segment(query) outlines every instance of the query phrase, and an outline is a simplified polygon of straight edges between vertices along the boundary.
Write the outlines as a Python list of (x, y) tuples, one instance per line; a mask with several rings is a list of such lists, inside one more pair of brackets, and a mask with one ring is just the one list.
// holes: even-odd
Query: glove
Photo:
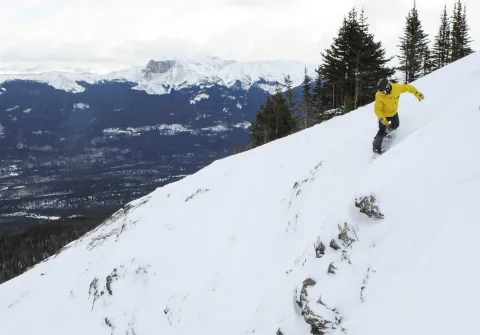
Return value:
[(388, 126), (389, 124), (388, 120), (385, 118), (380, 118), (380, 122), (385, 126)]
[(424, 95), (420, 92), (419, 93), (418, 91), (416, 96), (419, 101), (422, 101), (424, 99)]

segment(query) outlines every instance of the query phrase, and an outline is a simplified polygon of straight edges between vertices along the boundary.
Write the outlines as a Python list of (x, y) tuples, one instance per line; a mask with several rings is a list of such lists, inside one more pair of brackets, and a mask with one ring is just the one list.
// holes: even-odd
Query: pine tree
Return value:
[(333, 103), (333, 97), (328, 89), (328, 85), (324, 79), (321, 73), (320, 67), (315, 70), (317, 75), (313, 89), (311, 99), (311, 108), (308, 126), (312, 126), (319, 123), (324, 122), (327, 118), (323, 115), (327, 108), (327, 106), (331, 106)]
[(280, 85), (277, 85), (276, 92), (273, 96), (268, 95), (264, 104), (262, 104), (256, 114), (256, 118), (250, 129), (250, 136), (248, 146), (249, 148), (253, 148), (292, 134), (296, 129), (295, 119), (289, 107), (288, 98), (282, 93)]
[(475, 51), (471, 48), (471, 43), (474, 41), (470, 38), (469, 34), (470, 28), (468, 24), (467, 14), (466, 5), (464, 5), (464, 9), (462, 19), (462, 33), (464, 40), (462, 51), (462, 55), (463, 57), (471, 54)]
[(294, 115), (298, 107), (298, 103), (296, 94), (293, 90), (293, 82), (290, 75), (289, 74), (284, 77), (284, 86), (286, 87), (285, 96), (286, 97), (288, 106)]
[(304, 78), (302, 84), (302, 100), (300, 104), (300, 111), (301, 115), (300, 120), (300, 129), (304, 129), (310, 126), (310, 122), (311, 116), (310, 114), (312, 101), (311, 82), (311, 78), (308, 74), (307, 68), (305, 66), (304, 74)]
[(450, 61), (451, 62), (455, 61), (461, 58), (460, 56), (462, 45), (462, 15), (462, 5), (460, 1), (461, 0), (457, 0), (456, 4), (455, 2), (452, 18), (451, 44), (451, 49), (452, 49)]
[(292, 134), (295, 130), (295, 120), (291, 111), (288, 98), (283, 95), (279, 87), (278, 87), (275, 94), (272, 99), (274, 104), (275, 127), (273, 139), (275, 140)]
[(300, 127), (299, 122), (300, 117), (298, 113), (299, 113), (299, 103), (297, 100), (297, 95), (295, 91), (293, 89), (293, 82), (290, 75), (286, 75), (284, 78), (284, 85), (286, 88), (285, 94), (286, 102), (295, 125), (293, 128), (294, 132), (298, 131)]
[(434, 65), (432, 52), (431, 52), (429, 47), (426, 45), (423, 51), (422, 56), (422, 75), (424, 76), (430, 73), (434, 70)]
[[(360, 16), (354, 7), (344, 19), (331, 46), (321, 54), (323, 61), (318, 71), (319, 77), (323, 78), (324, 83), (319, 86), (324, 94), (329, 96), (328, 104), (323, 104), (324, 114), (330, 109), (343, 108), (344, 112), (348, 112), (372, 100), (376, 87), (379, 78), (391, 76), (395, 71), (385, 65), (391, 60), (385, 58), (385, 51), (382, 46), (381, 42), (376, 42), (373, 35), (369, 31), (367, 20), (362, 9)], [(327, 102), (325, 98), (323, 103)]]
[(466, 13), (466, 8), (465, 4), (462, 8), (462, 3), (458, 0), (456, 1), (454, 8), (452, 20), (451, 41), (451, 55), (450, 62), (453, 62), (462, 58), (472, 53), (473, 51), (470, 46), (471, 42), (472, 42), (469, 36), (469, 31), (470, 29), (468, 25)]
[(399, 69), (404, 75), (404, 82), (407, 83), (414, 81), (423, 75), (425, 47), (428, 47), (427, 35), (423, 30), (416, 6), (416, 1), (414, 0), (414, 6), (408, 14), (406, 18), (406, 23), (404, 29), (404, 36), (400, 37), (400, 57), (399, 55), (400, 65)]
[[(342, 92), (341, 88), (344, 82), (347, 70), (346, 64), (344, 61), (347, 54), (348, 46), (346, 42), (347, 39), (346, 34), (348, 23), (346, 18), (344, 18), (342, 25), (339, 29), (336, 37), (334, 37), (332, 45), (321, 54), (323, 62), (318, 70), (319, 78), (322, 77), (327, 80), (324, 88), (323, 84), (318, 86), (323, 88), (323, 93), (328, 94), (331, 98), (329, 108), (334, 108), (338, 105), (341, 105), (341, 101), (340, 97)], [(320, 95), (316, 95), (317, 100)]]
[(451, 34), (450, 27), (450, 20), (447, 13), (447, 9), (445, 4), (444, 9), (441, 18), (440, 25), (438, 33), (435, 38), (433, 49), (433, 68), (438, 69), (448, 64), (450, 57), (451, 52), (450, 35)]
[(358, 58), (359, 63), (358, 64), (356, 76), (356, 95), (354, 108), (373, 101), (377, 89), (377, 85), (379, 78), (392, 76), (395, 72), (394, 68), (388, 67), (388, 63), (394, 58), (386, 58), (386, 52), (382, 45), (381, 41), (375, 42), (374, 35), (369, 32), (369, 26), (363, 9), (361, 10), (359, 23), (360, 25), (360, 39), (362, 42), (361, 51)]
[(269, 142), (273, 137), (272, 131), (274, 123), (274, 107), (272, 99), (270, 96), (267, 96), (265, 103), (260, 106), (259, 111), (257, 111), (255, 120), (252, 124), (250, 131), (249, 147), (253, 148)]

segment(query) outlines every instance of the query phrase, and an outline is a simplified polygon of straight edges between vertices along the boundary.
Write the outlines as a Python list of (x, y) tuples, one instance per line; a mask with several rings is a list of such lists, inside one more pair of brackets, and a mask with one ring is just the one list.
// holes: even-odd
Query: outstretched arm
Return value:
[(412, 85), (408, 84), (399, 84), (401, 89), (401, 92), (404, 93), (408, 92), (414, 94), (416, 98), (420, 101), (425, 98), (424, 97), (423, 94), (416, 88)]

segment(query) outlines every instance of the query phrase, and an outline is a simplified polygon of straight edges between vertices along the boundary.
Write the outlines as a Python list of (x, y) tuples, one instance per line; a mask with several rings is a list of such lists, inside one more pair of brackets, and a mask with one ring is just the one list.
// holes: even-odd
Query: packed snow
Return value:
[(206, 131), (214, 132), (216, 133), (221, 132), (225, 132), (230, 130), (230, 129), (228, 125), (229, 124), (221, 123), (214, 126), (209, 127), (201, 128), (201, 130)]
[[(140, 136), (142, 132), (157, 131), (164, 135), (175, 135), (179, 133), (189, 133), (193, 135), (199, 135), (201, 131), (206, 132), (211, 132), (213, 133), (230, 131), (232, 129), (229, 125), (224, 123), (214, 125), (198, 129), (193, 129), (188, 126), (179, 124), (166, 124), (154, 125), (138, 127), (116, 128), (107, 128), (102, 131), (106, 135), (117, 135), (136, 136)], [(246, 123), (242, 123), (231, 126), (235, 128), (244, 127)], [(200, 116), (196, 119), (198, 119), (202, 116)]]
[(477, 207), (480, 176), (479, 138), (480, 116), (477, 91), (480, 84), (480, 55), (476, 53), (412, 83), (427, 97), (420, 103), (409, 93), (402, 95), (399, 108), (400, 124), (394, 144), (384, 155), (372, 160), (372, 141), (377, 129), (377, 121), (370, 105), (258, 148), (217, 161), (196, 173), (132, 202), (82, 239), (71, 243), (60, 253), (22, 275), (0, 286), (0, 323), (4, 334), (130, 334), (286, 334), (310, 334), (312, 324), (326, 334), (377, 335), (474, 334), (480, 296), (477, 237), (480, 233)]
[(158, 125), (153, 125), (138, 127), (128, 127), (124, 129), (118, 128), (107, 128), (103, 130), (103, 134), (108, 134), (115, 135), (119, 134), (136, 136), (140, 136), (142, 132), (158, 131), (164, 135), (175, 135), (179, 133), (186, 132), (194, 132), (187, 127), (180, 124), (160, 124)]
[(33, 213), (21, 212), (15, 212), (17, 213), (4, 214), (0, 214), (0, 217), (25, 217), (38, 219), (47, 220), (57, 220), (61, 219), (61, 217), (55, 216), (46, 216), (38, 214)]
[(200, 101), (204, 99), (208, 99), (209, 97), (209, 95), (205, 93), (199, 93), (201, 94), (197, 94), (193, 99), (190, 99), (190, 104), (195, 104)]
[(84, 103), (75, 103), (73, 106), (74, 111), (75, 109), (79, 109), (81, 110), (90, 108), (90, 106), (88, 104)]
[(0, 179), (3, 178), (7, 178), (12, 177), (19, 176), (19, 174), (15, 172), (11, 172), (3, 173), (5, 172), (0, 172)]
[(238, 123), (232, 126), (236, 128), (241, 128), (248, 129), (251, 125), (251, 123), (247, 121), (243, 121), (245, 122)]
[(19, 107), (17, 104), (16, 106), (6, 109), (5, 111), (9, 112), (15, 110), (19, 108)]

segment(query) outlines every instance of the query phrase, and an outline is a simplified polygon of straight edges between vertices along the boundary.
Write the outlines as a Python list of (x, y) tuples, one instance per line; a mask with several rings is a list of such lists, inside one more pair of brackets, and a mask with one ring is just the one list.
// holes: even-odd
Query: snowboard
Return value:
[(380, 156), (382, 155), (391, 148), (391, 146), (395, 138), (396, 132), (397, 131), (393, 130), (389, 132), (388, 133), (384, 138), (382, 142), (381, 149), (382, 147), (382, 154), (374, 153), (373, 155), (373, 159), (375, 159)]

